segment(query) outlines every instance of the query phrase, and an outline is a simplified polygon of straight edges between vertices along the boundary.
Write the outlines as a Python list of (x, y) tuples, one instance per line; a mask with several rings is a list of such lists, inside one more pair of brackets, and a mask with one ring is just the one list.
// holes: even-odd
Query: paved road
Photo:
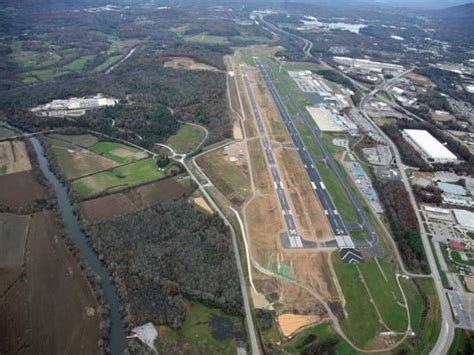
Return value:
[(277, 165), (273, 155), (271, 144), (266, 134), (257, 106), (249, 81), (245, 68), (243, 66), (241, 69), (244, 82), (250, 101), (254, 115), (256, 119), (258, 129), (262, 142), (265, 154), (269, 167), (272, 179), (276, 190), (286, 226), (287, 228), (290, 245), (293, 248), (302, 248), (303, 246), (302, 241), (297, 231), (292, 212), (285, 194), (283, 182), (281, 180)]

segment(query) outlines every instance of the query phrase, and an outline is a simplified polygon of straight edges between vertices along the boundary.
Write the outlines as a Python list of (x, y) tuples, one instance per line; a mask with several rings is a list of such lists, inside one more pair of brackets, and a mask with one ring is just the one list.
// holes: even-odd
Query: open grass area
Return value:
[(470, 354), (474, 354), (474, 331), (468, 331), (461, 329), (457, 328), (455, 331), (453, 342), (449, 351), (447, 355)]
[(163, 171), (159, 170), (154, 159), (150, 158), (133, 163), (125, 165), (106, 171), (75, 180), (74, 180), (72, 184), (75, 190), (84, 196), (89, 196), (106, 190), (109, 191), (116, 191), (128, 187), (163, 178), (167, 174), (167, 170)]
[[(57, 139), (52, 136), (48, 136), (48, 142), (51, 144), (53, 153), (63, 174), (69, 179), (73, 179), (90, 174), (116, 166), (118, 164), (113, 161), (88, 150), (58, 138), (61, 137), (68, 137), (56, 135)], [(68, 139), (75, 139), (70, 136)], [(81, 141), (80, 137), (77, 141)]]
[(197, 162), (201, 167), (205, 173), (222, 193), (227, 197), (227, 199), (235, 204), (240, 205), (250, 196), (251, 192), (249, 176), (246, 172), (246, 169), (226, 160), (225, 154), (223, 149), (219, 149), (203, 155), (196, 159)]
[(51, 134), (47, 136), (49, 137), (65, 141), (79, 146), (84, 148), (88, 148), (92, 146), (98, 142), (98, 138), (90, 134), (72, 135)]
[[(408, 301), (410, 312), (412, 329), (415, 333), (416, 337), (408, 339), (402, 347), (410, 353), (419, 354), (429, 354), (438, 337), (440, 331), (441, 323), (440, 309), (435, 288), (432, 279), (419, 279), (416, 281), (420, 287), (417, 289), (412, 280), (400, 279), (401, 283)], [(426, 297), (425, 301), (420, 293), (420, 289), (424, 293)]]
[(106, 157), (118, 163), (123, 164), (129, 163), (141, 159), (146, 158), (148, 155), (141, 150), (130, 146), (115, 142), (101, 141), (90, 147), (90, 150), (94, 152), (99, 155)]
[(191, 151), (197, 147), (201, 143), (205, 136), (204, 130), (196, 126), (186, 124), (182, 124), (176, 133), (167, 139), (166, 144), (167, 144), (174, 148), (177, 153), (186, 153)]
[(333, 254), (333, 264), (340, 285), (346, 301), (345, 309), (348, 314), (347, 318), (341, 322), (342, 327), (344, 328), (356, 345), (362, 347), (367, 346), (381, 330), (378, 317), (374, 308), (370, 302), (368, 293), (361, 280), (356, 265), (343, 264), (337, 255)]
[(238, 317), (229, 315), (219, 309), (208, 307), (200, 303), (188, 302), (186, 305), (186, 317), (180, 329), (176, 330), (166, 327), (160, 327), (159, 332), (159, 337), (157, 341), (157, 346), (160, 353), (185, 353), (208, 354), (236, 354), (238, 346), (244, 346), (243, 342), (245, 338), (242, 319)]
[(334, 332), (330, 325), (326, 323), (311, 327), (302, 331), (296, 336), (283, 344), (282, 347), (285, 353), (300, 354), (304, 350), (309, 350), (308, 345), (313, 344), (324, 343), (331, 340), (337, 342), (335, 346), (335, 350), (337, 354), (342, 354), (346, 355), (353, 354), (358, 354), (355, 350)]
[(471, 259), (465, 260), (462, 259), (460, 253), (456, 251), (451, 251), (451, 253), (450, 254), (454, 262), (458, 263), (459, 264), (471, 266), (474, 266), (474, 260)]
[(310, 129), (302, 122), (296, 122), (296, 127), (303, 141), (303, 142), (307, 149), (311, 154), (313, 156), (317, 158), (321, 157), (322, 155), (320, 147), (314, 142)]
[(407, 329), (407, 320), (406, 308), (402, 306), (404, 302), (401, 292), (396, 280), (395, 271), (390, 263), (382, 259), (374, 260), (361, 264), (359, 267), (367, 284), (369, 289), (386, 325), (392, 330), (402, 332)]
[(340, 184), (333, 172), (327, 167), (320, 163), (316, 163), (316, 167), (338, 211), (346, 223), (356, 223), (357, 217), (355, 212), (343, 188)]
[(211, 44), (227, 44), (229, 43), (226, 36), (220, 36), (210, 35), (205, 32), (202, 33), (194, 35), (186, 35), (183, 37), (185, 41), (191, 42), (195, 42)]
[(93, 69), (94, 72), (99, 72), (103, 71), (107, 69), (111, 66), (117, 62), (121, 59), (123, 55), (121, 54), (117, 54), (119, 55), (114, 55), (110, 57), (102, 63)]
[(51, 80), (63, 75), (76, 72), (82, 71), (84, 67), (87, 62), (95, 57), (94, 55), (84, 55), (59, 68), (51, 68), (40, 70), (32, 71), (27, 73), (26, 77), (35, 77), (42, 81), (46, 81)]

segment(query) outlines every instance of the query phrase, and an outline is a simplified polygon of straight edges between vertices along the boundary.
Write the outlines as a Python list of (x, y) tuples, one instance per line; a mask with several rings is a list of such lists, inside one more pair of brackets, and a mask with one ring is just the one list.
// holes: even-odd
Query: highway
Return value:
[(315, 197), (319, 200), (336, 239), (337, 245), (341, 248), (354, 248), (355, 246), (343, 222), (341, 217), (336, 208), (316, 168), (313, 160), (306, 148), (286, 109), (285, 105), (279, 95), (273, 83), (269, 77), (259, 58), (255, 57), (254, 61), (259, 72), (269, 90), (275, 104), (284, 124), (304, 166), (306, 172), (312, 186)]
[(266, 134), (257, 106), (249, 81), (245, 68), (241, 67), (243, 79), (257, 124), (258, 130), (260, 134), (265, 154), (269, 167), (271, 175), (281, 208), (288, 233), (288, 237), (291, 248), (302, 248), (303, 246), (302, 240), (297, 231), (296, 225), (294, 221), (293, 214), (288, 203), (284, 190), (284, 186), (279, 174), (277, 165), (273, 155), (271, 144)]

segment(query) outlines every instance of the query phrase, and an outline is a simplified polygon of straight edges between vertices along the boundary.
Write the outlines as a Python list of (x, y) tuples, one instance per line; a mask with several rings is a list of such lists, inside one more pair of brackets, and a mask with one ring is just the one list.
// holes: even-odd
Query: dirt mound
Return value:
[(295, 333), (295, 332), (304, 327), (318, 323), (321, 321), (321, 317), (317, 315), (308, 315), (286, 314), (282, 314), (277, 317), (277, 321), (280, 329), (284, 337), (289, 337)]

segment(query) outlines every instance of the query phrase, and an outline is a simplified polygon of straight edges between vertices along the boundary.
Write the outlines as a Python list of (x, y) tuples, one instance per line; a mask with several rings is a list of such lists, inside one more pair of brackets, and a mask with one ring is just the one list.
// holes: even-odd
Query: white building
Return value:
[(427, 161), (432, 161), (438, 163), (445, 163), (456, 162), (458, 161), (457, 157), (427, 131), (426, 130), (406, 129), (402, 131), (408, 142), (414, 146), (423, 156)]
[(474, 213), (470, 211), (461, 209), (453, 209), (453, 213), (458, 224), (460, 228), (470, 231), (474, 231)]

